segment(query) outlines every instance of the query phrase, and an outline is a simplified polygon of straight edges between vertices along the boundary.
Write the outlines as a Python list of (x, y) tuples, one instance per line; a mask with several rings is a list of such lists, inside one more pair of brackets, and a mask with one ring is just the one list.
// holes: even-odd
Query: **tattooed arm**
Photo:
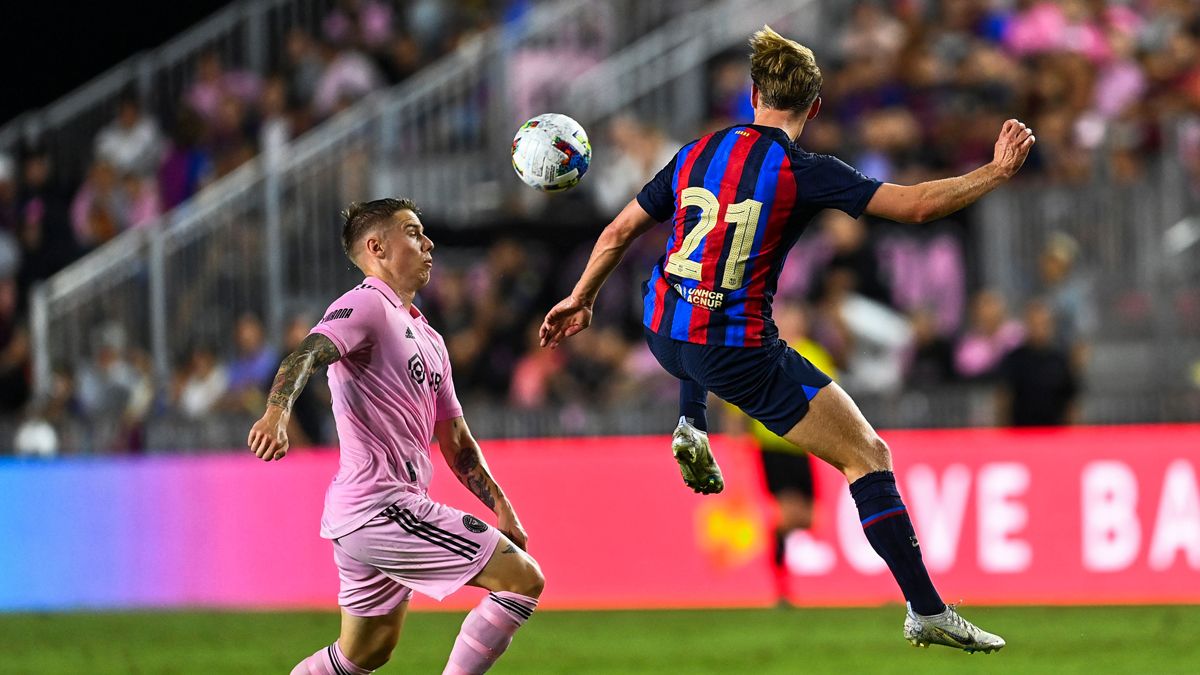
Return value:
[(269, 394), (266, 412), (252, 427), (247, 442), (252, 452), (258, 457), (266, 461), (281, 459), (285, 456), (289, 445), (286, 430), (292, 407), (297, 397), (315, 370), (338, 360), (341, 356), (337, 348), (329, 338), (320, 334), (314, 333), (307, 336), (296, 350), (284, 359), (278, 371)]
[(472, 435), (462, 416), (437, 422), (434, 431), (445, 460), (460, 482), (497, 515), (499, 529), (515, 544), (524, 550), (527, 545), (527, 536), (510, 502), (492, 476), (478, 444)]

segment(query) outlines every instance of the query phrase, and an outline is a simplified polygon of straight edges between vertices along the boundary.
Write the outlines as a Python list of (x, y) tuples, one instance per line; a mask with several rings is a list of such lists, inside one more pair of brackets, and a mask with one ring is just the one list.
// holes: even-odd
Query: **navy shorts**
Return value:
[(647, 343), (652, 353), (667, 372), (679, 379), (694, 381), (723, 400), (736, 406), (779, 436), (786, 434), (807, 414), (810, 399), (821, 389), (831, 383), (831, 379), (780, 339), (761, 347), (731, 347), (716, 345), (702, 345), (679, 341), (645, 330)]

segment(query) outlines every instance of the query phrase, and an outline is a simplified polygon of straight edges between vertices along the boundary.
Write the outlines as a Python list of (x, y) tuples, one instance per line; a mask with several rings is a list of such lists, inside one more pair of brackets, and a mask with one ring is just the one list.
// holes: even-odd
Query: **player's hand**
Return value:
[(286, 455), (289, 445), (286, 429), (287, 423), (286, 418), (278, 408), (270, 406), (264, 416), (255, 422), (250, 431), (247, 442), (250, 449), (257, 457), (265, 461), (280, 460)]
[(1021, 168), (1036, 140), (1032, 129), (1016, 119), (1010, 119), (1005, 122), (995, 145), (993, 164), (1002, 171), (1006, 177), (1011, 177)]
[(497, 528), (508, 537), (510, 541), (522, 550), (528, 550), (528, 537), (512, 508), (501, 508), (498, 513)]
[(557, 304), (546, 316), (539, 332), (540, 346), (556, 348), (561, 341), (576, 334), (589, 327), (592, 319), (592, 308), (572, 295)]

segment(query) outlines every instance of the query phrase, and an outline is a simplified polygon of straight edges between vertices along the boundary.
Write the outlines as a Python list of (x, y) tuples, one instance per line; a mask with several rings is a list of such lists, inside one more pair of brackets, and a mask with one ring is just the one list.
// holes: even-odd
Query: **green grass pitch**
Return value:
[[(873, 609), (721, 610), (588, 612), (542, 611), (519, 633), (511, 649), (491, 672), (502, 674), (748, 673), (755, 675), (794, 673), (896, 673), (905, 675), (947, 673), (1162, 674), (1200, 672), (1200, 606), (1048, 608), (964, 608), (964, 615), (1007, 638), (1009, 647), (999, 653), (969, 655), (943, 648), (913, 649), (900, 636), (903, 611), (897, 606)], [(149, 613), (0, 614), (0, 634), (5, 638), (0, 673), (27, 674), (286, 674), (295, 662), (331, 641), (337, 632), (337, 615), (330, 613), (153, 612)], [(380, 673), (440, 673), (463, 614), (452, 613), (412, 613), (393, 659)]]

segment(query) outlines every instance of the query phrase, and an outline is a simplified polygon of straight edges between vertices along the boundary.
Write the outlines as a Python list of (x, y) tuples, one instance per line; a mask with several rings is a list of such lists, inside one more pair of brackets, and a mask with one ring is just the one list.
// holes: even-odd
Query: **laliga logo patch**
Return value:
[[(418, 384), (424, 384), (426, 380), (426, 367), (418, 354), (414, 354), (407, 362), (408, 371), (412, 379)], [(439, 391), (443, 378), (442, 373), (432, 372), (428, 378), (431, 386), (435, 391)]]
[(479, 519), (469, 514), (463, 516), (462, 521), (465, 528), (474, 533), (483, 533), (488, 529), (488, 525)]
[(425, 367), (418, 354), (414, 354), (408, 361), (408, 371), (413, 380), (419, 384), (422, 384), (425, 380)]

